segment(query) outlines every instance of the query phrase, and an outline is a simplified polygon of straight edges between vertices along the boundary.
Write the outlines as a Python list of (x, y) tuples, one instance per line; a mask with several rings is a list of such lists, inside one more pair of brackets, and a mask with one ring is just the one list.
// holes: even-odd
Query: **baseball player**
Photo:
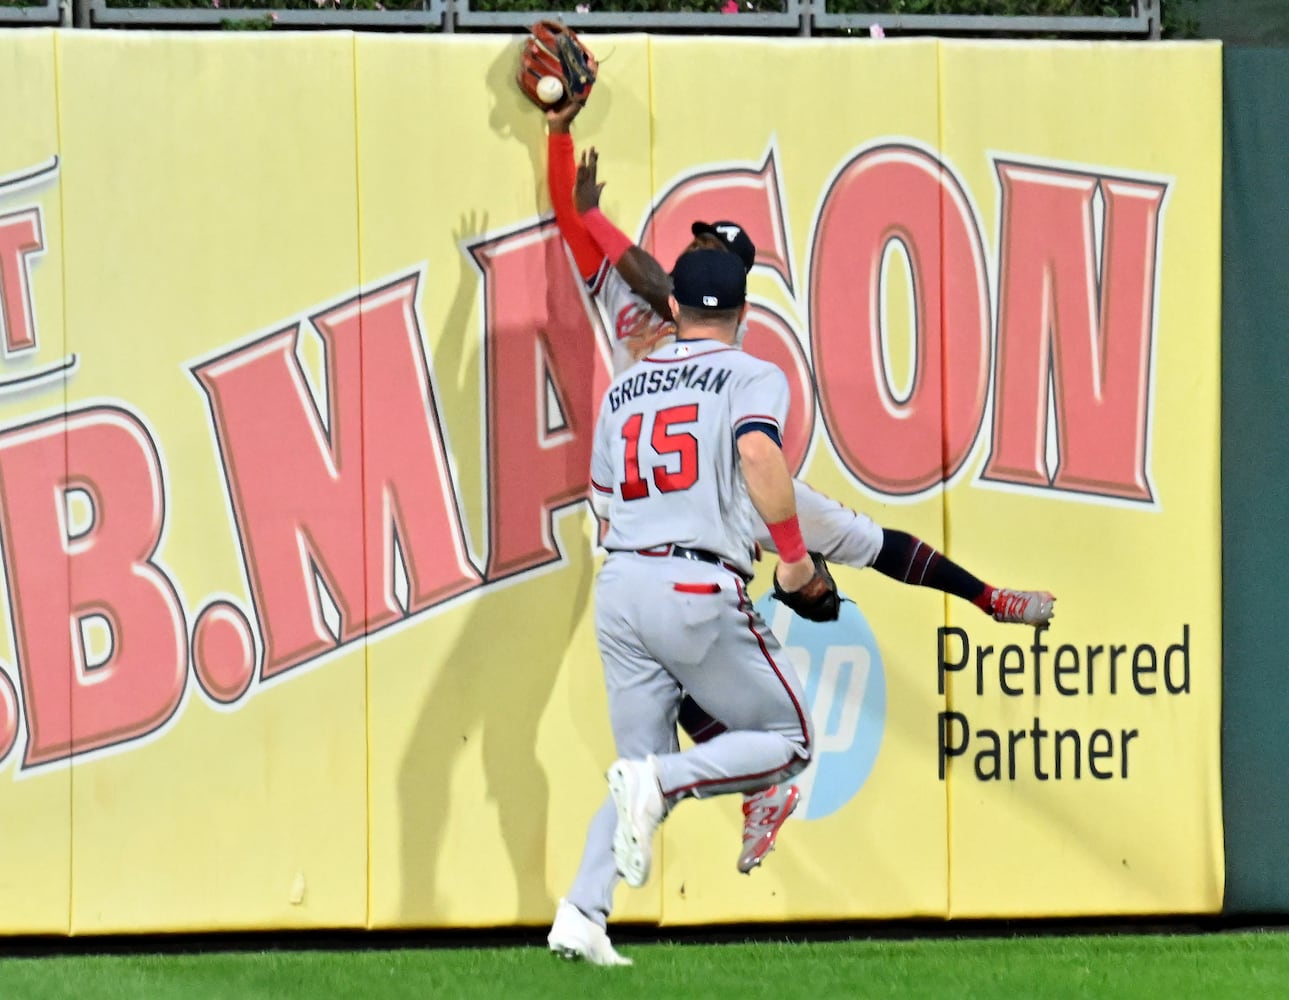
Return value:
[[(780, 447), (789, 400), (787, 379), (778, 367), (734, 348), (746, 307), (746, 271), (736, 256), (723, 250), (699, 249), (678, 258), (670, 304), (676, 323), (675, 337), (617, 376), (604, 397), (595, 431), (591, 468), (592, 500), (598, 516), (607, 520), (606, 558), (595, 585), (595, 619), (618, 758), (607, 771), (610, 795), (591, 823), (581, 865), (567, 900), (562, 900), (548, 939), (552, 951), (598, 964), (627, 964), (609, 942), (605, 928), (618, 875), (634, 888), (649, 878), (654, 831), (681, 799), (761, 790), (769, 783), (784, 783), (809, 763), (811, 724), (800, 680), (748, 597), (758, 531), (764, 523), (780, 556), (775, 579), (784, 592), (798, 592), (819, 581), (798, 523), (792, 479)], [(691, 694), (726, 724), (725, 732), (679, 752), (675, 725), (683, 691)]]
[[(570, 127), (583, 105), (573, 102), (548, 112), (548, 185), (558, 227), (599, 309), (611, 341), (614, 370), (619, 373), (673, 332), (668, 301), (672, 279), (655, 259), (621, 232), (599, 210), (598, 156), (593, 149), (577, 163)], [(991, 587), (922, 541), (906, 532), (880, 527), (874, 521), (817, 492), (799, 480), (793, 482), (800, 521), (809, 548), (829, 560), (861, 569), (871, 567), (900, 582), (934, 588), (967, 600), (999, 621), (1041, 626), (1051, 622), (1055, 603), (1051, 593)], [(773, 848), (779, 831), (797, 804), (799, 794), (795, 786), (777, 784), (745, 797), (743, 841), (737, 864), (740, 872), (751, 872)], [(732, 223), (694, 224), (694, 245), (733, 250), (748, 272), (755, 265), (755, 246), (742, 228)], [(683, 700), (678, 721), (697, 743), (721, 732), (724, 727), (690, 697)], [(773, 541), (762, 527), (757, 538), (763, 548), (773, 549)]]

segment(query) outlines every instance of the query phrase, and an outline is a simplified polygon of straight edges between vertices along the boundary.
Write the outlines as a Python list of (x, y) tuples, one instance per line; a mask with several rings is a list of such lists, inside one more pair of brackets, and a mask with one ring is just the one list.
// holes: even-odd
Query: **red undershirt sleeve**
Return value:
[(548, 137), (548, 187), (558, 229), (573, 255), (578, 270), (583, 280), (589, 283), (595, 280), (606, 257), (587, 230), (575, 206), (573, 192), (576, 176), (576, 166), (572, 136), (567, 133), (550, 133)]

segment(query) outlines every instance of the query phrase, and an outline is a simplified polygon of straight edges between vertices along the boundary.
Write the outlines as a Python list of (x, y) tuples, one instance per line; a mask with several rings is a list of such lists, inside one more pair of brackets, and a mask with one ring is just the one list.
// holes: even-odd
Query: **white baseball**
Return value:
[(540, 100), (547, 104), (554, 104), (564, 95), (564, 87), (562, 81), (557, 77), (549, 75), (543, 77), (537, 82), (536, 91)]

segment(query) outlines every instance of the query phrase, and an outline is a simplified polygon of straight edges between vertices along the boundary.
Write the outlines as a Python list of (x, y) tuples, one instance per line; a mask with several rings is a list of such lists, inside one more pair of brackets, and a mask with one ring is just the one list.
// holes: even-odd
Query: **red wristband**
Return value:
[(625, 253), (634, 246), (633, 241), (613, 224), (597, 207), (584, 212), (581, 217), (586, 228), (612, 265), (616, 265)]
[(769, 533), (781, 560), (785, 562), (796, 562), (807, 558), (808, 552), (800, 530), (798, 519), (796, 515), (782, 521), (767, 525)]

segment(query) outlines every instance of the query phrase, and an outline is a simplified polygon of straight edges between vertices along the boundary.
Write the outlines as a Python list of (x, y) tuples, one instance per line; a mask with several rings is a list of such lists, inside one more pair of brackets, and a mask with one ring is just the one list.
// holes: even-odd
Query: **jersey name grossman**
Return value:
[(727, 368), (694, 364), (686, 364), (663, 371), (659, 370), (638, 374), (613, 387), (607, 397), (611, 412), (616, 412), (623, 403), (638, 397), (683, 388), (720, 394), (731, 373)]

